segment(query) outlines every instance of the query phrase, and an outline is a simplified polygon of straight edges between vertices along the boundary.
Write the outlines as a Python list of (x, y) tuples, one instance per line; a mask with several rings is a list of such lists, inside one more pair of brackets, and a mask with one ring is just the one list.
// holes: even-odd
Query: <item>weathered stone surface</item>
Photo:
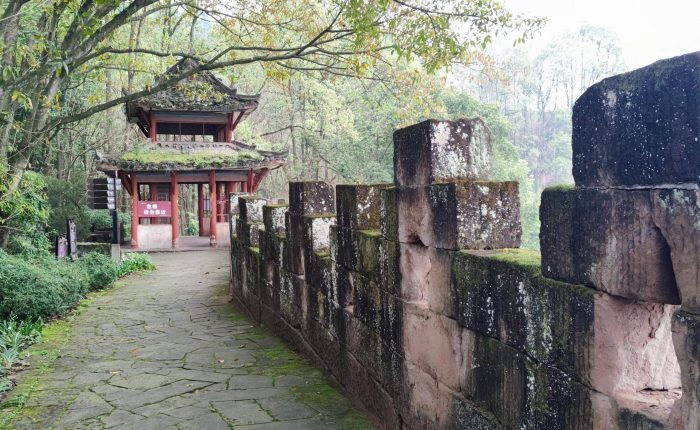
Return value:
[(242, 227), (244, 228), (243, 239), (249, 246), (253, 246), (258, 247), (260, 244), (260, 231), (264, 229), (264, 224), (257, 222), (248, 222)]
[(544, 191), (540, 211), (541, 228), (542, 272), (546, 276), (568, 282), (586, 284), (615, 295), (634, 299), (673, 304), (680, 304), (669, 247), (662, 233), (653, 221), (651, 194), (650, 190), (634, 190), (551, 188)]
[(673, 342), (680, 367), (683, 390), (683, 394), (680, 400), (680, 412), (678, 420), (675, 424), (681, 424), (677, 428), (689, 429), (700, 428), (700, 316), (688, 313), (684, 311), (678, 311), (673, 318)]
[(404, 304), (403, 309), (403, 351), (407, 361), (418, 367), (451, 389), (457, 391), (460, 387), (460, 368), (462, 360), (461, 345), (461, 330), (456, 320), (431, 312), (424, 308), (413, 304)]
[(464, 359), (462, 367), (461, 389), (464, 396), (491, 411), (506, 428), (559, 429), (579, 429), (592, 428), (591, 391), (555, 367), (540, 365), (525, 355), (493, 339), (463, 329), (461, 346)]
[(398, 251), (400, 284), (399, 297), (406, 301), (429, 309), (443, 315), (452, 316), (454, 311), (453, 304), (454, 299), (453, 292), (450, 287), (451, 283), (450, 270), (454, 252), (431, 248), (416, 244), (400, 244)]
[(675, 189), (671, 190), (656, 190), (652, 193), (653, 221), (660, 230), (670, 249), (670, 255), (675, 279), (679, 292), (683, 309), (696, 314), (700, 314), (700, 191)]
[(453, 121), (445, 121), (429, 120), (398, 130), (394, 132), (394, 158), (395, 184), (402, 186), (424, 185), (455, 180), (487, 178), (490, 170), (491, 154), (492, 153), (490, 132), (484, 122), (478, 118)]
[(304, 239), (304, 246), (306, 251), (311, 251), (318, 252), (322, 251), (328, 253), (330, 252), (330, 236), (331, 226), (335, 225), (336, 220), (334, 214), (328, 214), (324, 215), (307, 215), (303, 217)]
[(343, 228), (359, 230), (374, 230), (379, 229), (380, 221), (380, 194), (382, 189), (390, 185), (380, 184), (378, 185), (336, 185), (336, 191), (337, 197), (336, 204), (338, 221), (338, 225)]
[(546, 279), (540, 275), (537, 252), (520, 250), (491, 253), (462, 251), (455, 254), (453, 266), (456, 314), (461, 325), (482, 335), (494, 338), (536, 361), (538, 365), (553, 366), (597, 391), (613, 397), (623, 393), (637, 393), (643, 390), (668, 390), (680, 386), (679, 373), (669, 332), (671, 316), (675, 306), (632, 301), (602, 293), (587, 288)]
[(518, 184), (513, 182), (470, 181), (461, 183), (439, 184), (422, 187), (405, 187), (396, 189), (397, 220), (395, 232), (385, 231), (387, 238), (408, 243), (419, 242), (427, 246), (445, 249), (486, 249), (515, 248), (520, 245), (521, 234)]
[(267, 200), (253, 197), (238, 197), (239, 205), (240, 219), (245, 222), (254, 223), (252, 222), (263, 223), (263, 206), (267, 205)]
[(289, 211), (296, 215), (330, 214), (335, 212), (335, 196), (334, 189), (329, 185), (323, 182), (289, 182)]
[(546, 365), (552, 365), (572, 374), (579, 368), (588, 368), (583, 358), (593, 335), (594, 321), (594, 290), (547, 279), (539, 275), (539, 256), (536, 251), (524, 250), (503, 251), (460, 251), (455, 254), (452, 264), (452, 288), (455, 317), (462, 326), (486, 336), (492, 337)]
[(286, 235), (286, 230), (285, 215), (288, 210), (288, 205), (280, 204), (276, 205), (267, 205), (263, 207), (263, 222), (266, 230), (278, 235)]
[(700, 182), (700, 78), (700, 51), (678, 57), (662, 60), (641, 69), (606, 79), (588, 89), (576, 102), (573, 109), (573, 174), (577, 185), (601, 187), (624, 185), (649, 185), (671, 183)]
[(298, 275), (303, 275), (305, 270), (304, 265), (304, 216), (293, 213), (290, 210), (286, 215), (285, 221), (288, 238), (289, 253), (287, 270)]
[(621, 396), (636, 397), (638, 393), (644, 390), (670, 390), (681, 386), (678, 363), (673, 348), (673, 343), (670, 332), (672, 316), (677, 306), (637, 302), (597, 292), (594, 298), (594, 335), (587, 349), (588, 368), (584, 380), (592, 387), (598, 391), (614, 397)]

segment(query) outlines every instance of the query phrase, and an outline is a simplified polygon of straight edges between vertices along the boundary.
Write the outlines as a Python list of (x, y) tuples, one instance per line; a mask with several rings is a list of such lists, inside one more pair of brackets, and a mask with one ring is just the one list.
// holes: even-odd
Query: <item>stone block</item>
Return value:
[(236, 215), (240, 214), (239, 199), (240, 197), (249, 196), (247, 195), (249, 194), (245, 193), (234, 192), (229, 194), (230, 215)]
[(243, 237), (245, 242), (250, 246), (258, 247), (260, 244), (260, 236), (259, 232), (264, 229), (264, 225), (262, 223), (254, 222), (249, 222), (245, 224)]
[(540, 365), (525, 355), (491, 338), (481, 336), (465, 329), (462, 334), (461, 348), (464, 359), (461, 372), (461, 390), (466, 399), (480, 405), (491, 411), (506, 428), (551, 429), (586, 429), (593, 428), (592, 422), (591, 397), (592, 392), (556, 367)]
[[(468, 181), (460, 183), (438, 184), (423, 187), (403, 188), (396, 189), (398, 218), (396, 238), (399, 242), (414, 243), (419, 242), (427, 246), (445, 249), (494, 249), (519, 247), (522, 233), (520, 222), (519, 194), (517, 182)], [(392, 238), (394, 234), (388, 234), (387, 238)]]
[(456, 430), (459, 429), (482, 430), (506, 430), (499, 422), (497, 418), (487, 411), (481, 410), (478, 406), (468, 401), (462, 396), (456, 393), (453, 396), (453, 407), (451, 421), (448, 428)]
[(654, 222), (661, 232), (670, 249), (670, 255), (676, 284), (678, 288), (683, 309), (696, 314), (700, 314), (700, 191), (693, 190), (669, 189), (667, 190), (655, 190), (652, 194), (653, 218)]
[(550, 188), (543, 192), (540, 210), (541, 229), (542, 273), (546, 276), (563, 281), (588, 285), (611, 294), (633, 299), (672, 304), (680, 303), (668, 244), (652, 217), (652, 193), (648, 190), (622, 190), (606, 189)]
[(480, 118), (445, 121), (429, 120), (398, 130), (394, 132), (394, 160), (395, 184), (402, 186), (426, 185), (441, 182), (469, 179), (488, 178), (492, 152), (490, 131)]
[(283, 319), (291, 326), (297, 329), (301, 328), (302, 322), (305, 317), (308, 302), (307, 299), (308, 294), (304, 279), (296, 275), (285, 272), (281, 273), (280, 293), (280, 313)]
[(266, 230), (272, 233), (283, 236), (286, 235), (286, 230), (285, 215), (288, 210), (288, 205), (267, 205), (263, 207), (263, 223)]
[(411, 303), (403, 303), (403, 323), (402, 338), (403, 352), (406, 360), (438, 380), (439, 382), (456, 391), (460, 390), (460, 367), (462, 359), (461, 346), (461, 329), (455, 320), (430, 311), (423, 307), (417, 306)]
[(330, 240), (331, 226), (335, 225), (336, 220), (334, 215), (305, 215), (303, 218), (304, 245), (307, 251), (321, 252), (330, 253)]
[(238, 197), (240, 218), (243, 222), (254, 223), (263, 223), (263, 206), (267, 205), (267, 200), (253, 197)]
[(354, 270), (357, 266), (358, 257), (357, 238), (358, 231), (337, 226), (331, 226), (331, 255), (334, 261), (339, 265), (349, 270)]
[(390, 188), (382, 189), (380, 193), (380, 229), (384, 237), (389, 240), (398, 241), (398, 227), (399, 221), (398, 202), (397, 198), (398, 196), (397, 188), (392, 187)]
[(454, 311), (453, 303), (454, 298), (451, 286), (451, 268), (454, 251), (449, 251), (427, 247), (417, 244), (403, 244), (399, 245), (399, 263), (400, 285), (399, 297), (408, 302), (416, 304), (443, 315), (452, 316)]
[(335, 210), (335, 196), (333, 188), (329, 185), (323, 182), (289, 182), (289, 211), (296, 215), (332, 214)]
[(304, 254), (305, 250), (304, 241), (304, 220), (303, 216), (289, 212), (286, 213), (286, 229), (288, 233), (289, 261), (288, 270), (293, 273), (300, 276), (304, 275)]
[(380, 289), (376, 282), (356, 274), (353, 278), (353, 312), (354, 316), (365, 324), (372, 331), (379, 334), (381, 322), (381, 312), (382, 306)]
[(461, 251), (455, 255), (453, 268), (456, 314), (460, 325), (483, 336), (494, 338), (521, 354), (526, 355), (542, 365), (554, 367), (599, 392), (612, 396), (622, 392), (636, 393), (645, 389), (664, 390), (679, 386), (678, 371), (669, 334), (671, 315), (676, 306), (634, 301), (613, 296), (580, 286), (567, 284), (541, 277), (537, 253), (533, 251), (511, 250), (492, 253)]
[(649, 185), (692, 182), (699, 183), (700, 174), (700, 51), (678, 57), (662, 60), (640, 69), (605, 79), (589, 88), (575, 103), (573, 110), (573, 175), (577, 186), (608, 187), (624, 185)]
[(680, 402), (679, 428), (688, 429), (695, 429), (700, 428), (700, 316), (683, 311), (679, 311), (674, 315), (672, 328), (673, 334), (673, 342), (680, 367), (683, 390), (682, 397), (676, 402)]
[(359, 230), (374, 230), (379, 229), (380, 219), (380, 193), (383, 188), (389, 187), (389, 185), (382, 184), (378, 185), (336, 185), (336, 211), (338, 219), (338, 225), (343, 228)]
[(379, 242), (379, 286), (390, 294), (400, 296), (400, 285), (401, 281), (400, 268), (401, 259), (400, 258), (400, 252), (401, 244), (397, 242), (381, 239)]
[(524, 250), (502, 251), (462, 251), (455, 253), (452, 265), (452, 291), (454, 295), (454, 314), (460, 325), (483, 335), (495, 338), (541, 363), (554, 366), (571, 373), (583, 365), (581, 360), (586, 354), (588, 344), (593, 334), (594, 308), (594, 290), (547, 279), (539, 275), (539, 256), (536, 251)]
[(362, 275), (378, 282), (380, 273), (380, 260), (381, 234), (379, 230), (364, 230), (362, 231), (357, 231), (356, 237), (357, 239), (357, 256), (355, 270)]

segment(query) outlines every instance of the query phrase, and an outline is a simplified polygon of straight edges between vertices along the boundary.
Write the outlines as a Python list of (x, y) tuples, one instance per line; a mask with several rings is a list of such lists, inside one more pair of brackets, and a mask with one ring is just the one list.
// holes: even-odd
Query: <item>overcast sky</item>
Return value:
[(511, 11), (547, 17), (549, 23), (538, 39), (532, 42), (533, 47), (559, 33), (576, 29), (584, 23), (608, 27), (615, 31), (620, 38), (625, 60), (629, 69), (641, 67), (659, 59), (696, 51), (700, 51), (700, 0), (501, 0)]

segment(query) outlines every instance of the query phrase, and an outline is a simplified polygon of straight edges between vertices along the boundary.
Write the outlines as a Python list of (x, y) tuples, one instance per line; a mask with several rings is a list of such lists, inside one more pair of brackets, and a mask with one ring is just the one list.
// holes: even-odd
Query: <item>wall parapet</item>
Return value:
[[(679, 90), (653, 80), (669, 79), (664, 70), (674, 70), (687, 91), (700, 96), (697, 81), (682, 80), (689, 76), (700, 77), (700, 54), (673, 59), (598, 84), (584, 94), (574, 110), (574, 154), (577, 186), (550, 188), (543, 194), (540, 214), (542, 253), (521, 249), (518, 183), (489, 181), (490, 133), (481, 120), (427, 121), (395, 132), (395, 180), (393, 184), (331, 186), (318, 182), (290, 183), (289, 205), (265, 203), (255, 198), (240, 198), (231, 219), (232, 297), (252, 318), (274, 329), (321, 367), (333, 381), (388, 428), (579, 429), (699, 428), (700, 294), (698, 261), (700, 257), (700, 194), (686, 183), (694, 168), (685, 164), (640, 158), (645, 166), (668, 166), (668, 172), (643, 174), (641, 185), (632, 187), (616, 161), (624, 147), (597, 148), (596, 133), (609, 140), (623, 133), (615, 128), (655, 119), (664, 128), (675, 122), (658, 117), (694, 108), (700, 98), (675, 103), (663, 113), (649, 112), (636, 106), (648, 97), (664, 100)], [(698, 154), (700, 129), (692, 122), (689, 133), (657, 132), (654, 136), (691, 140), (683, 153)], [(651, 137), (640, 143), (652, 157), (665, 156)], [(665, 148), (682, 148), (673, 140), (660, 145)], [(613, 121), (615, 115), (632, 115), (629, 121)], [(587, 158), (595, 172), (585, 172)], [(598, 129), (584, 126), (593, 121)]]

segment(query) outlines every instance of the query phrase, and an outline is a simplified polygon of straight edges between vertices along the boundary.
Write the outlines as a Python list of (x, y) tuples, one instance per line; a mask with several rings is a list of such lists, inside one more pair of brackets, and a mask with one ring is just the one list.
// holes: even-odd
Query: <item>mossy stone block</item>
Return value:
[(689, 54), (662, 60), (645, 67), (623, 74), (608, 78), (590, 87), (574, 104), (572, 144), (573, 154), (573, 175), (577, 186), (604, 187), (685, 183), (700, 183), (700, 51)]
[(429, 120), (394, 131), (394, 159), (395, 185), (402, 186), (428, 185), (433, 183), (469, 179), (487, 178), (490, 172), (492, 151), (490, 130), (480, 118), (446, 121)]
[(518, 351), (531, 357), (543, 364), (555, 366), (572, 374), (585, 371), (585, 360), (588, 344), (593, 335), (594, 290), (541, 277), (537, 252), (524, 250), (505, 250), (493, 252), (463, 251), (455, 253), (452, 268), (455, 314), (460, 325), (483, 335), (497, 339)]
[(381, 185), (336, 185), (336, 211), (338, 219), (338, 225), (344, 228), (359, 230), (374, 230), (380, 228), (380, 222), (381, 190), (391, 185), (379, 184)]
[(333, 187), (323, 182), (289, 182), (289, 211), (296, 215), (306, 215), (334, 213), (335, 209), (335, 195)]

